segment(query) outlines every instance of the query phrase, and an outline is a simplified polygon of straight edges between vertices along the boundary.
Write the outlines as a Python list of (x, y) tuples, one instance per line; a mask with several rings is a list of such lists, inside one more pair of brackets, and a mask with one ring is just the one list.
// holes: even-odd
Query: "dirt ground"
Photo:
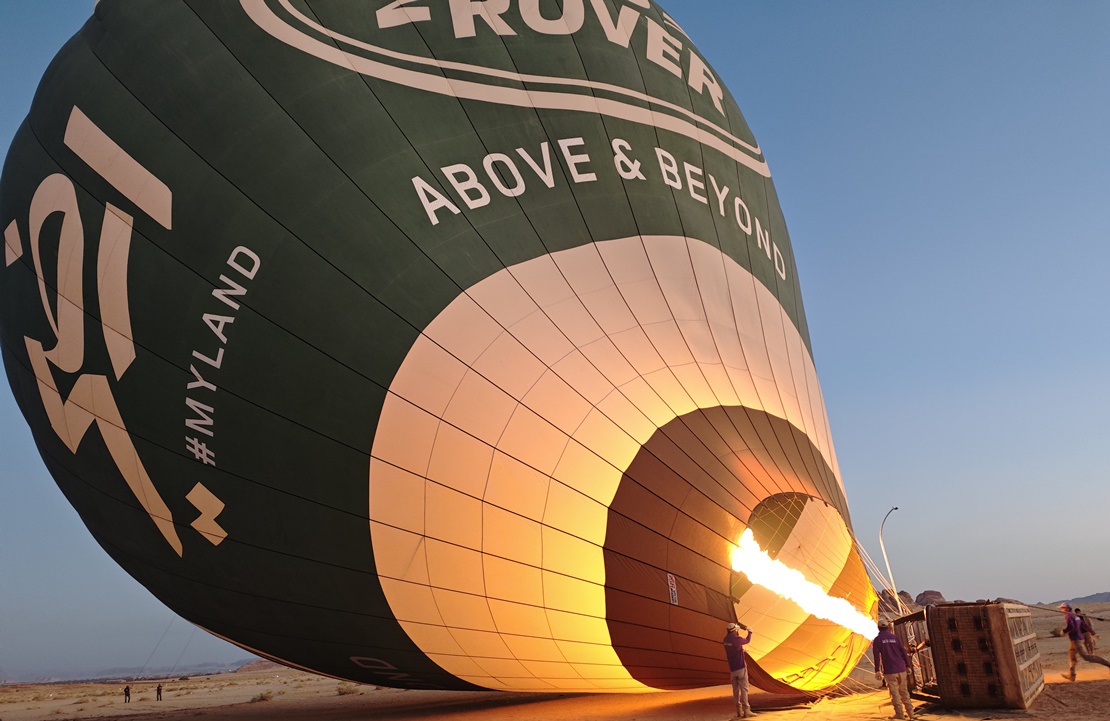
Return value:
[[(721, 687), (657, 694), (627, 695), (468, 693), (399, 690), (357, 685), (287, 669), (163, 681), (163, 702), (155, 701), (156, 681), (131, 682), (132, 703), (123, 704), (122, 683), (16, 685), (0, 687), (0, 721), (38, 721), (44, 719), (159, 720), (244, 721), (343, 721), (382, 720), (487, 721), (545, 719), (556, 721), (719, 721), (733, 717), (730, 689)], [(920, 699), (915, 705), (923, 718), (966, 719), (1055, 719), (1059, 721), (1103, 721), (1110, 718), (1110, 669), (1080, 661), (1078, 681), (1071, 684), (1060, 676), (1067, 668), (1067, 641), (1049, 635), (1061, 619), (1048, 613), (1036, 616), (1039, 647), (1047, 685), (1029, 710), (948, 710)], [(782, 697), (753, 692), (752, 703), (763, 721), (864, 721), (888, 718), (892, 712), (888, 695), (871, 680), (870, 673), (856, 673), (855, 694), (782, 709)], [(1110, 604), (1094, 604), (1083, 610), (1110, 618)], [(1110, 633), (1106, 634), (1104, 651), (1110, 653)], [(1096, 622), (1096, 628), (1110, 627)]]

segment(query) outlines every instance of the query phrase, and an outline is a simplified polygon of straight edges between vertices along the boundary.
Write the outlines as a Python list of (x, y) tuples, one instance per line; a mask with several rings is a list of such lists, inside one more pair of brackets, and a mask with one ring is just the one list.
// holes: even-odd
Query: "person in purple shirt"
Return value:
[[(877, 623), (879, 631), (873, 642), (873, 656), (876, 678), (886, 680), (894, 711), (894, 719), (916, 719), (907, 683), (907, 672), (911, 664), (909, 656), (897, 636), (890, 631), (888, 619), (880, 618)], [(903, 705), (905, 709), (905, 716), (903, 712)]]
[(1073, 612), (1079, 618), (1084, 639), (1084, 645), (1088, 654), (1094, 654), (1097, 646), (1097, 640), (1100, 636), (1095, 632), (1088, 616), (1082, 613), (1080, 607), (1074, 607)]
[[(757, 715), (750, 707), (748, 695), (749, 690), (744, 647), (752, 639), (752, 629), (742, 624), (734, 623), (729, 623), (723, 642), (730, 670), (730, 676), (737, 717), (742, 718), (753, 717)], [(747, 632), (746, 637), (739, 636), (741, 628)]]
[(1062, 676), (1070, 681), (1076, 681), (1076, 674), (1077, 656), (1089, 662), (1101, 664), (1110, 668), (1110, 661), (1098, 656), (1093, 655), (1087, 652), (1084, 646), (1084, 639), (1081, 620), (1077, 614), (1073, 613), (1070, 603), (1060, 603), (1059, 609), (1065, 614), (1065, 627), (1063, 631), (1069, 640), (1068, 658), (1069, 662), (1069, 672)]

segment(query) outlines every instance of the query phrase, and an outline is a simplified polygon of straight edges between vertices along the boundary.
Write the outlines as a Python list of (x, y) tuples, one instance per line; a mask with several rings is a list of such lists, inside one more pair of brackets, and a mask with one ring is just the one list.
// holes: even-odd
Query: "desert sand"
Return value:
[[(428, 719), (442, 721), (489, 721), (505, 719), (550, 719), (554, 721), (702, 721), (730, 719), (733, 715), (730, 688), (719, 687), (658, 694), (626, 695), (468, 693), (398, 690), (351, 684), (284, 668), (252, 672), (163, 680), (163, 701), (155, 701), (156, 680), (132, 682), (132, 702), (124, 705), (121, 682), (104, 683), (17, 685), (0, 687), (0, 721), (37, 721), (43, 719), (93, 719), (239, 721), (339, 721)], [(1101, 721), (1110, 717), (1110, 669), (1080, 661), (1078, 682), (1069, 683), (1060, 676), (1067, 668), (1067, 641), (1049, 634), (1061, 618), (1045, 613), (1036, 616), (1039, 647), (1047, 685), (1029, 710), (949, 710), (921, 699), (914, 704), (923, 718), (968, 719), (1026, 718), (1065, 721)], [(879, 688), (865, 668), (858, 670), (851, 685), (857, 692), (782, 709), (783, 697), (753, 692), (752, 701), (762, 721), (851, 721), (889, 718), (893, 712), (886, 691)], [(1093, 604), (1084, 611), (1110, 618), (1110, 604)], [(1094, 624), (1108, 631), (1101, 652), (1110, 653), (1110, 624)]]

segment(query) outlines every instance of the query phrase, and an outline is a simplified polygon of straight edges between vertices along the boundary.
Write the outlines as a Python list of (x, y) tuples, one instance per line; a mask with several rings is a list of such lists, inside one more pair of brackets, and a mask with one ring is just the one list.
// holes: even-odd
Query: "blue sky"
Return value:
[[(1016, 597), (1031, 603), (1110, 590), (1100, 553), (1110, 546), (1106, 447), (1110, 431), (1110, 331), (1110, 138), (1110, 4), (1093, 1), (977, 3), (946, 1), (925, 3), (674, 0), (666, 4), (731, 89), (769, 160), (795, 250), (815, 355), (857, 535), (879, 564), (878, 523), (895, 506), (884, 535), (896, 582), (914, 594), (931, 587), (954, 599)], [(0, 679), (58, 671), (240, 659), (247, 655), (178, 619), (106, 557), (50, 479), (5, 383), (0, 388)], [(6, 152), (48, 61), (91, 12), (92, 0), (0, 0), (0, 151)]]

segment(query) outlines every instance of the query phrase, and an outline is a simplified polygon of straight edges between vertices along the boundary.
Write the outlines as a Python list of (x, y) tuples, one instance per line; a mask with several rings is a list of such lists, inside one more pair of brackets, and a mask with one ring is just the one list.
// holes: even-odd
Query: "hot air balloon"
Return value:
[[(7, 156), (0, 187), (2, 344), (7, 376), (46, 465), (99, 544), (154, 595), (191, 622), (263, 656), (335, 677), (397, 687), (553, 691), (643, 691), (717, 685), (728, 680), (721, 641), (726, 623), (740, 619), (758, 630), (750, 647), (755, 684), (784, 691), (824, 689), (844, 677), (864, 650), (877, 599), (857, 550), (813, 360), (791, 244), (763, 154), (720, 78), (673, 19), (649, 0), (378, 0), (100, 0), (89, 23), (58, 53)], [(819, 610), (830, 603), (855, 620)]]

